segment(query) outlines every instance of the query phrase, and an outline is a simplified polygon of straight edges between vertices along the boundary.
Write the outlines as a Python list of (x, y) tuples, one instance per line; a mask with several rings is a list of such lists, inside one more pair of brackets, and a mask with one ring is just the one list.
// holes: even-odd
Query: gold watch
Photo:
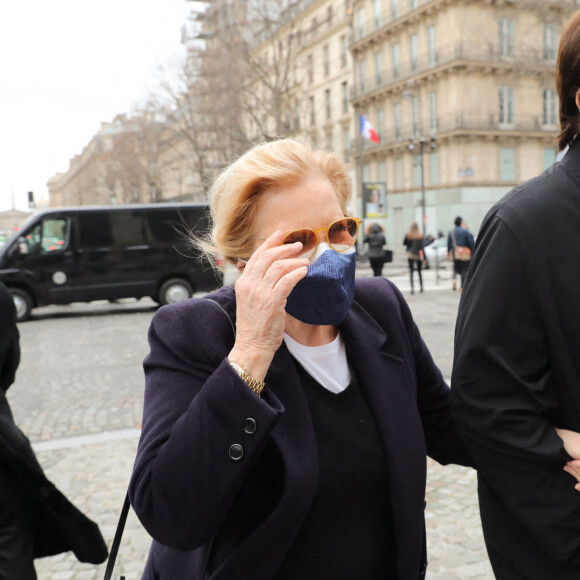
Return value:
[(254, 393), (260, 396), (265, 386), (265, 382), (254, 378), (249, 375), (241, 366), (233, 362), (229, 362), (231, 367), (250, 388)]

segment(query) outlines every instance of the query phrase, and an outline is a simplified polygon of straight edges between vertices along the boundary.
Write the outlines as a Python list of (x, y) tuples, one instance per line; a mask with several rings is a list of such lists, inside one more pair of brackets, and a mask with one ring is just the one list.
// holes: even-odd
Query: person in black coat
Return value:
[(16, 312), (12, 296), (4, 285), (0, 282), (0, 580), (35, 580), (36, 576), (33, 559), (72, 550), (80, 561), (97, 564), (103, 562), (107, 556), (107, 548), (96, 524), (83, 515), (45, 476), (26, 437), (15, 424), (5, 393), (14, 381), (20, 358), (19, 335), (16, 323)]
[(536, 178), (515, 188), (488, 213), (481, 227), (459, 309), (455, 337), (455, 353), (451, 392), (452, 410), (466, 446), (477, 463), (481, 519), (487, 548), (496, 577), (500, 580), (577, 580), (580, 576), (580, 495), (574, 489), (575, 480), (567, 472), (578, 474), (577, 461), (566, 461), (580, 456), (580, 311), (578, 291), (580, 284), (580, 141), (577, 137), (580, 125), (580, 12), (576, 13), (563, 33), (557, 64), (557, 84), (561, 109), (560, 149), (570, 146), (564, 157)]
[(363, 241), (363, 242), (369, 246), (368, 251), (369, 262), (373, 271), (374, 277), (382, 276), (383, 267), (385, 262), (384, 251), (383, 247), (386, 243), (386, 239), (383, 232), (383, 228), (377, 222), (370, 225), (368, 232)]

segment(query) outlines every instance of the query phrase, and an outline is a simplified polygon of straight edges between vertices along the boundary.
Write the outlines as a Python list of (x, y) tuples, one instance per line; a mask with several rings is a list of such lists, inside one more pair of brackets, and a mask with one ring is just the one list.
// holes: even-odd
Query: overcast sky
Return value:
[(0, 212), (12, 207), (12, 193), (18, 209), (27, 209), (27, 191), (34, 191), (36, 198), (47, 195), (46, 181), (57, 172), (67, 172), (70, 158), (79, 153), (99, 129), (101, 121), (112, 121), (116, 114), (129, 111), (133, 104), (145, 98), (161, 79), (160, 67), (174, 67), (185, 50), (180, 42), (180, 31), (191, 3), (182, 0), (0, 0)]

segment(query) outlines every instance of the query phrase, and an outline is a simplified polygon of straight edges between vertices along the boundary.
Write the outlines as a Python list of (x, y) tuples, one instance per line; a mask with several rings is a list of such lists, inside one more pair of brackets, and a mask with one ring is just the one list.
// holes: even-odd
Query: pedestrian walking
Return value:
[(472, 464), (453, 430), (448, 404), (449, 390), (419, 334), (406, 302), (393, 284), (383, 277), (355, 278), (355, 245), (361, 220), (348, 215), (348, 174), (336, 156), (287, 138), (254, 147), (223, 172), (210, 190), (213, 230), (206, 240), (198, 241), (214, 260), (219, 256), (237, 267), (241, 274), (234, 287), (161, 308), (155, 315), (149, 332), (150, 352), (144, 362), (146, 381), (143, 427), (130, 488), (131, 505), (154, 540), (144, 575), (145, 580), (156, 578), (238, 578), (246, 580), (338, 579), (424, 578), (426, 567), (424, 507), (427, 453), (442, 463)]
[(447, 245), (448, 247), (448, 257), (453, 263), (452, 290), (456, 291), (457, 285), (457, 278), (459, 275), (461, 282), (460, 288), (462, 289), (464, 284), (464, 279), (466, 275), (474, 248), (474, 238), (463, 222), (462, 218), (459, 216), (454, 220), (455, 227), (449, 232)]
[(558, 140), (559, 151), (569, 148), (565, 156), (537, 177), (515, 188), (493, 207), (483, 221), (459, 308), (455, 337), (455, 362), (452, 377), (452, 406), (465, 442), (477, 464), (480, 509), (486, 545), (496, 578), (514, 580), (577, 580), (580, 576), (580, 496), (573, 488), (580, 489), (580, 400), (580, 303), (578, 299), (580, 250), (580, 66), (580, 12), (575, 12), (562, 32), (556, 67), (556, 84), (560, 106), (560, 132)]
[(422, 268), (422, 264), (424, 257), (424, 239), (419, 230), (417, 223), (414, 221), (405, 237), (403, 243), (406, 247), (408, 263), (410, 274), (411, 294), (414, 294), (414, 270), (417, 270), (420, 287), (420, 292), (423, 292)]
[(384, 235), (384, 231), (381, 225), (377, 223), (374, 223), (369, 226), (366, 234), (363, 243), (368, 244), (368, 258), (375, 277), (382, 276), (383, 267), (385, 262), (384, 249), (384, 245), (387, 243)]
[(0, 580), (36, 580), (34, 559), (72, 550), (80, 561), (96, 564), (103, 562), (107, 556), (107, 549), (97, 526), (68, 501), (66, 497), (46, 478), (26, 437), (15, 424), (5, 393), (13, 383), (20, 359), (19, 334), (16, 323), (16, 312), (12, 296), (4, 285), (0, 282)]

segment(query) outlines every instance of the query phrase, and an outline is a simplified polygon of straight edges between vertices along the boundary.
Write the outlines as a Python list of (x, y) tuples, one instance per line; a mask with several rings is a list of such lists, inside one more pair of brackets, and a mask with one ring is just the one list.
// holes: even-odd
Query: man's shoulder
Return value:
[(496, 216), (507, 222), (524, 219), (531, 218), (535, 215), (546, 215), (546, 212), (551, 213), (557, 209), (558, 193), (570, 186), (569, 176), (557, 162), (551, 166), (541, 174), (515, 187), (511, 190), (493, 206), (484, 221)]

